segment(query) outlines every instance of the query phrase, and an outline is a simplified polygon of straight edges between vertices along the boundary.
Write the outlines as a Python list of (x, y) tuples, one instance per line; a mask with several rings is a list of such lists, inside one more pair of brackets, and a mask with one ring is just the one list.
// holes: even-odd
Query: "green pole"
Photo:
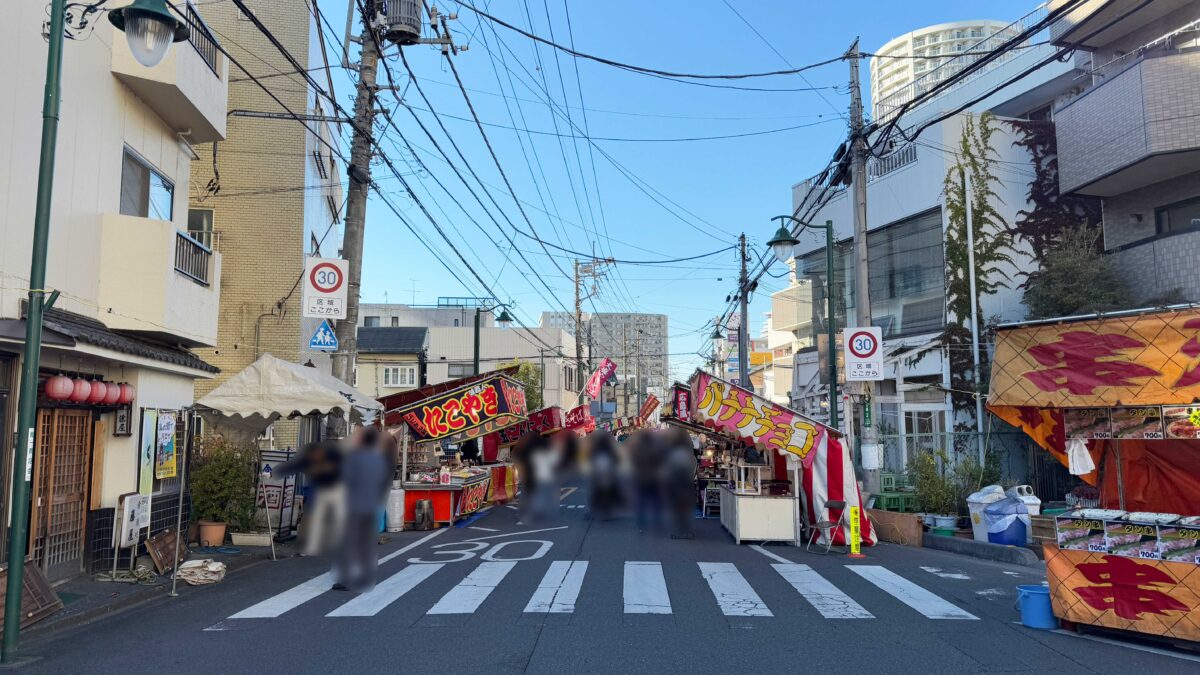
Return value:
[(47, 64), (44, 94), (42, 131), (26, 326), (19, 397), (18, 434), (14, 452), (11, 499), (11, 526), (9, 532), (8, 570), (4, 614), (2, 663), (12, 663), (17, 659), (23, 588), (24, 563), (28, 533), (28, 519), (30, 492), (30, 475), (34, 445), (35, 423), (41, 344), (45, 275), (57, 132), (60, 104), (60, 87), (64, 34), (65, 0), (51, 0)]
[(834, 241), (832, 221), (827, 220), (825, 225), (826, 239), (827, 284), (826, 295), (826, 322), (829, 358), (830, 406), (830, 427), (837, 429), (839, 422), (837, 391), (837, 368), (836, 357), (837, 353), (836, 336), (836, 331), (834, 323), (834, 256), (833, 249)]

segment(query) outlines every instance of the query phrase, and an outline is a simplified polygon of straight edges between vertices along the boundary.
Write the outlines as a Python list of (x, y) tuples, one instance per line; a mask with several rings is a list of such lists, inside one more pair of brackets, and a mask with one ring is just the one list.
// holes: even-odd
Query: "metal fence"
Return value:
[(194, 239), (184, 232), (177, 231), (175, 254), (175, 269), (182, 274), (205, 286), (209, 285), (209, 274), (211, 254), (211, 249)]
[(186, 3), (186, 15), (189, 33), (188, 41), (195, 49), (204, 61), (215, 74), (220, 75), (217, 69), (218, 48), (216, 39), (199, 14), (191, 4)]

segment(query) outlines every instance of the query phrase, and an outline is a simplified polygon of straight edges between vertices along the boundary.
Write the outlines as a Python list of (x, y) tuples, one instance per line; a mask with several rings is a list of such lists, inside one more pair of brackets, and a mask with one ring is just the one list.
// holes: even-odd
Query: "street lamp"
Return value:
[(495, 319), (501, 328), (510, 328), (514, 321), (514, 320), (507, 310), (502, 308), (501, 314)]
[[(158, 65), (165, 57), (172, 43), (186, 41), (189, 35), (189, 30), (187, 25), (170, 12), (166, 4), (166, 0), (135, 0), (132, 4), (109, 11), (109, 20), (117, 30), (125, 32), (127, 43), (135, 59), (142, 65), (149, 68)], [(105, 3), (101, 1), (96, 7)]]
[[(43, 315), (58, 296), (57, 290), (47, 295), (45, 282), (57, 134), (60, 115), (62, 62), (65, 32), (69, 24), (72, 31), (85, 29), (91, 17), (101, 10), (107, 0), (101, 0), (93, 4), (69, 3), (64, 0), (50, 0), (47, 63), (42, 112), (41, 147), (33, 229), (33, 240), (17, 423), (17, 443), (13, 456), (9, 548), (1, 661), (5, 664), (16, 663), (23, 588), (24, 565), (28, 533), (30, 476), (28, 472), (35, 446), (35, 424)], [(111, 11), (108, 17), (117, 30), (125, 31), (130, 48), (138, 61), (146, 66), (158, 65), (172, 42), (187, 39), (188, 31), (185, 25), (170, 13), (164, 0), (135, 0), (134, 4)]]
[(486, 306), (481, 304), (476, 307), (474, 321), (474, 340), (473, 363), (473, 375), (479, 375), (480, 371), (480, 349), (481, 327), (481, 316), (482, 312), (486, 311), (490, 312), (498, 308), (502, 309), (500, 315), (496, 318), (496, 322), (502, 328), (507, 328), (511, 326), (514, 320), (507, 310), (507, 305), (503, 303), (498, 303), (494, 305)]
[(834, 272), (833, 235), (833, 222), (828, 220), (824, 225), (803, 222), (793, 216), (783, 215), (771, 219), (780, 221), (780, 227), (775, 236), (769, 243), (778, 259), (785, 262), (791, 255), (792, 247), (799, 242), (784, 223), (790, 221), (801, 226), (797, 234), (808, 228), (824, 229), (826, 236), (826, 325), (829, 359), (828, 367), (830, 427), (837, 429), (839, 423), (839, 416), (837, 398), (836, 332), (834, 322), (833, 276)]

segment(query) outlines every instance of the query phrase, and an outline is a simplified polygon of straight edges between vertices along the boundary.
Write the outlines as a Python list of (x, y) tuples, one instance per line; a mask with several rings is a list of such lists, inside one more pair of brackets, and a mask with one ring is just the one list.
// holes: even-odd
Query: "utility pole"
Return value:
[(577, 371), (580, 381), (585, 381), (590, 374), (585, 369), (582, 351), (583, 332), (582, 319), (581, 270), (581, 264), (577, 258), (574, 262), (574, 295), (575, 349)]
[[(855, 290), (856, 324), (863, 327), (872, 326), (872, 316), (869, 283), (869, 258), (867, 238), (867, 153), (859, 68), (860, 50), (857, 38), (846, 55), (850, 66), (852, 182), (854, 203), (853, 212), (855, 262)], [(866, 424), (867, 420), (875, 420), (874, 382), (862, 382), (863, 401), (862, 406), (864, 423), (862, 429), (860, 445), (860, 467), (867, 492), (874, 494), (880, 491), (880, 457), (877, 429), (874, 423)]]
[[(622, 378), (624, 393), (623, 397), (622, 416), (628, 416), (629, 408), (629, 377), (627, 369)], [(629, 356), (627, 333), (628, 326), (622, 323), (622, 368), (628, 368)]]
[(748, 364), (748, 301), (749, 285), (747, 265), (746, 238), (744, 233), (739, 236), (740, 277), (739, 282), (740, 325), (738, 335), (738, 362), (739, 384), (747, 390), (751, 389)]
[(604, 274), (601, 266), (605, 264), (613, 264), (613, 259), (594, 259), (589, 262), (580, 262), (577, 258), (574, 262), (574, 281), (575, 303), (574, 308), (577, 370), (581, 375), (581, 381), (585, 381), (591, 373), (590, 365), (591, 357), (591, 325), (589, 321), (588, 330), (589, 358), (586, 364), (583, 355), (583, 348), (584, 334), (582, 312), (582, 302), (595, 294), (596, 288), (584, 295), (582, 285), (585, 279), (589, 279), (594, 282)]
[(357, 351), (357, 336), (366, 209), (371, 181), (371, 159), (372, 155), (377, 73), (379, 55), (375, 36), (372, 32), (371, 23), (374, 12), (374, 0), (366, 0), (362, 21), (361, 46), (350, 162), (346, 170), (349, 181), (343, 240), (343, 253), (348, 261), (348, 293), (345, 319), (338, 322), (335, 331), (339, 347), (332, 357), (333, 375), (343, 382), (352, 383)]
[(640, 373), (641, 359), (641, 329), (635, 329), (635, 391), (637, 402), (637, 411), (640, 412), (643, 404), (643, 398), (644, 392), (642, 386)]

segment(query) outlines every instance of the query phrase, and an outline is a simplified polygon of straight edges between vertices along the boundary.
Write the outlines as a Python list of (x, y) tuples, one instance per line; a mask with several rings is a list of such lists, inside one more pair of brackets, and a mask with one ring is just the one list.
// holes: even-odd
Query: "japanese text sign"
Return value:
[(589, 422), (594, 424), (594, 420), (591, 416), (587, 405), (575, 407), (567, 413), (564, 420), (564, 427), (570, 429), (577, 429), (589, 426)]
[(601, 389), (606, 382), (616, 373), (617, 368), (617, 364), (607, 357), (602, 360), (597, 369), (588, 380), (586, 387), (586, 392), (589, 397), (594, 398), (598, 397)]
[(498, 431), (523, 421), (527, 414), (524, 387), (518, 382), (502, 375), (497, 375), (420, 401), (400, 410), (401, 417), (413, 431), (418, 442), (440, 440), (467, 440)]
[(650, 415), (659, 407), (660, 403), (659, 399), (653, 394), (649, 394), (647, 398), (644, 402), (639, 412), (639, 417), (645, 420), (649, 419)]
[(691, 420), (691, 393), (686, 387), (676, 386), (672, 389), (673, 401), (672, 405), (675, 417), (686, 422)]
[(764, 450), (775, 449), (793, 454), (807, 467), (811, 466), (821, 435), (827, 433), (825, 428), (793, 411), (773, 403), (737, 386), (699, 370), (692, 378), (692, 395), (696, 401), (692, 420), (742, 439)]
[(302, 315), (309, 318), (345, 319), (348, 291), (348, 261), (341, 259), (332, 259), (309, 257), (306, 261), (305, 271), (303, 276)]
[(879, 381), (883, 379), (882, 333), (880, 327), (851, 328), (843, 331), (845, 375), (847, 381)]
[(517, 442), (522, 436), (531, 431), (544, 435), (563, 429), (563, 417), (561, 408), (554, 406), (535, 411), (530, 413), (527, 420), (501, 430), (499, 434), (499, 443), (504, 444), (511, 444)]
[(992, 406), (1076, 407), (1111, 407), (1137, 405), (1187, 405), (1200, 397), (1200, 310), (1187, 310), (1009, 329), (998, 332), (988, 403)]

